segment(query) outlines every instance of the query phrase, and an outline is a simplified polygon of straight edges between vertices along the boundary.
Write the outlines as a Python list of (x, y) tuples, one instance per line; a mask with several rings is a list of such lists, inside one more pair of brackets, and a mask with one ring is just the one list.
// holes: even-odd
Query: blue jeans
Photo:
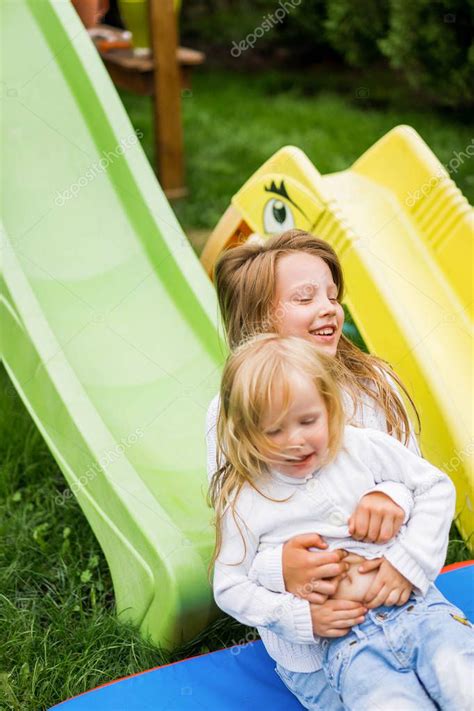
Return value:
[(344, 707), (339, 696), (328, 683), (324, 670), (315, 671), (307, 673), (290, 671), (286, 669), (277, 663), (275, 670), (280, 678), (287, 687), (301, 703), (303, 707), (312, 711), (344, 711)]
[(474, 630), (461, 611), (446, 600), (436, 588), (431, 586), (425, 598), (413, 593), (406, 605), (398, 607), (380, 607), (367, 613), (365, 621), (353, 628), (349, 634), (341, 638), (325, 638), (322, 643), (324, 653), (323, 666), (325, 678), (334, 692), (332, 697), (322, 683), (322, 672), (302, 673), (289, 671), (277, 666), (277, 673), (306, 709), (313, 711), (395, 711), (427, 711), (431, 709), (446, 711), (472, 711), (474, 707)]

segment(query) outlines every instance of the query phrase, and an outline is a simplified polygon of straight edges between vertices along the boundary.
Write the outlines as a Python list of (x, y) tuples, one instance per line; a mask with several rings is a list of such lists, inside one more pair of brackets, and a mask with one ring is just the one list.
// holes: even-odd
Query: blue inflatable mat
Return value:
[[(186, 711), (239, 711), (257, 708), (259, 704), (273, 711), (301, 711), (302, 707), (287, 690), (274, 672), (274, 663), (267, 654), (261, 642), (257, 641), (185, 660), (116, 681), (61, 703), (52, 708), (67, 711)], [(441, 592), (457, 606), (461, 608), (469, 619), (474, 622), (474, 561), (448, 566), (438, 578), (436, 583)]]

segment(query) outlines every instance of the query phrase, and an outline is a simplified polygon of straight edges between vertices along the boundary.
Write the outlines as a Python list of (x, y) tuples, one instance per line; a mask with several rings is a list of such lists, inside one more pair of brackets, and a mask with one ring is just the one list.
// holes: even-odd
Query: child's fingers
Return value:
[(379, 571), (368, 590), (363, 600), (364, 604), (368, 604), (368, 603), (373, 601), (376, 596), (380, 593), (380, 591), (385, 584), (381, 571)]
[(376, 559), (367, 560), (358, 567), (358, 572), (362, 573), (366, 573), (374, 570), (380, 567), (383, 561), (383, 558), (374, 558)]
[(393, 537), (397, 535), (401, 528), (403, 524), (405, 516), (405, 512), (400, 507), (400, 511), (399, 513), (394, 515), (393, 520)]
[(348, 524), (348, 531), (351, 536), (352, 536), (354, 528), (354, 516), (353, 514), (349, 517)]
[[(316, 552), (308, 551), (308, 567), (313, 567), (315, 571), (319, 571), (321, 567), (330, 564), (340, 564), (347, 555), (346, 551), (340, 550), (331, 550), (333, 551)], [(316, 578), (327, 576), (316, 575)]]
[(321, 549), (327, 548), (327, 544), (323, 537), (316, 533), (309, 533), (296, 536), (294, 536), (291, 540), (294, 546), (304, 548), (308, 548), (313, 547)]
[(340, 581), (345, 575), (340, 575), (335, 578), (331, 579), (322, 579), (314, 581), (311, 585), (313, 593), (315, 591), (323, 594), (327, 597), (333, 595), (336, 591), (338, 587)]
[(372, 512), (370, 516), (367, 537), (368, 542), (374, 542), (378, 539), (380, 531), (382, 519), (382, 515), (376, 512)]
[(389, 592), (384, 604), (388, 606), (393, 606), (398, 605), (402, 590), (399, 588), (395, 588)]
[[(333, 620), (340, 622), (348, 622), (351, 620), (358, 619), (365, 616), (364, 615), (367, 609), (361, 606), (355, 609), (345, 610), (341, 610), (333, 612)], [(333, 621), (330, 622), (333, 624)]]
[(359, 615), (361, 616), (349, 618), (344, 620), (339, 620), (331, 621), (332, 628), (337, 629), (341, 629), (352, 628), (355, 624), (360, 624), (364, 621), (365, 617), (363, 615)]
[(377, 540), (375, 542), (379, 543), (383, 543), (387, 542), (392, 539), (397, 532), (396, 527), (395, 520), (393, 516), (385, 515), (382, 519), (380, 530)]
[(411, 587), (407, 587), (407, 588), (403, 590), (400, 596), (400, 598), (397, 604), (399, 606), (405, 604), (408, 600), (410, 596), (412, 589)]
[(369, 609), (374, 609), (379, 606), (384, 605), (389, 591), (389, 589), (384, 583), (378, 591), (373, 598), (366, 603)]
[(349, 629), (345, 629), (341, 630), (333, 628), (329, 628), (331, 629), (327, 630), (324, 636), (331, 637), (341, 637), (347, 635), (349, 631)]
[(359, 602), (340, 599), (342, 600), (333, 600), (329, 601), (330, 607), (333, 612), (348, 611), (352, 611), (353, 614), (358, 614), (365, 611), (366, 607)]
[(323, 578), (334, 578), (346, 572), (349, 568), (348, 564), (344, 563), (331, 563), (326, 565), (320, 565), (312, 570), (312, 578), (319, 580)]
[(322, 604), (328, 599), (328, 596), (324, 594), (316, 592), (311, 592), (309, 593), (304, 595), (304, 599), (313, 604), (321, 605)]
[(369, 524), (369, 513), (362, 508), (358, 507), (354, 515), (353, 529), (352, 537), (357, 540), (363, 540), (367, 535)]

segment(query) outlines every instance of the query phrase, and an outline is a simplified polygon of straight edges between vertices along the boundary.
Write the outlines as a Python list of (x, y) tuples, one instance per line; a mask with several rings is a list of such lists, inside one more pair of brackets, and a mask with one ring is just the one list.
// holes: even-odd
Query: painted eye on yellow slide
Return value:
[(282, 232), (295, 227), (295, 222), (291, 208), (281, 200), (272, 198), (265, 204), (263, 216), (263, 224), (265, 232), (268, 233)]

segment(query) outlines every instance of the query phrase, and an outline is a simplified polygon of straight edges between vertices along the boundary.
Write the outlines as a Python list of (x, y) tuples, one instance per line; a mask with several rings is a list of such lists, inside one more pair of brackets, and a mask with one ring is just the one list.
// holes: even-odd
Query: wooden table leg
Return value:
[(158, 173), (162, 188), (169, 198), (183, 197), (187, 192), (185, 185), (184, 170), (183, 132), (181, 114), (181, 83), (178, 64), (176, 60), (177, 42), (177, 26), (173, 6), (173, 0), (150, 0), (150, 11), (151, 33), (155, 65), (154, 78), (154, 95), (155, 157), (159, 156)]

